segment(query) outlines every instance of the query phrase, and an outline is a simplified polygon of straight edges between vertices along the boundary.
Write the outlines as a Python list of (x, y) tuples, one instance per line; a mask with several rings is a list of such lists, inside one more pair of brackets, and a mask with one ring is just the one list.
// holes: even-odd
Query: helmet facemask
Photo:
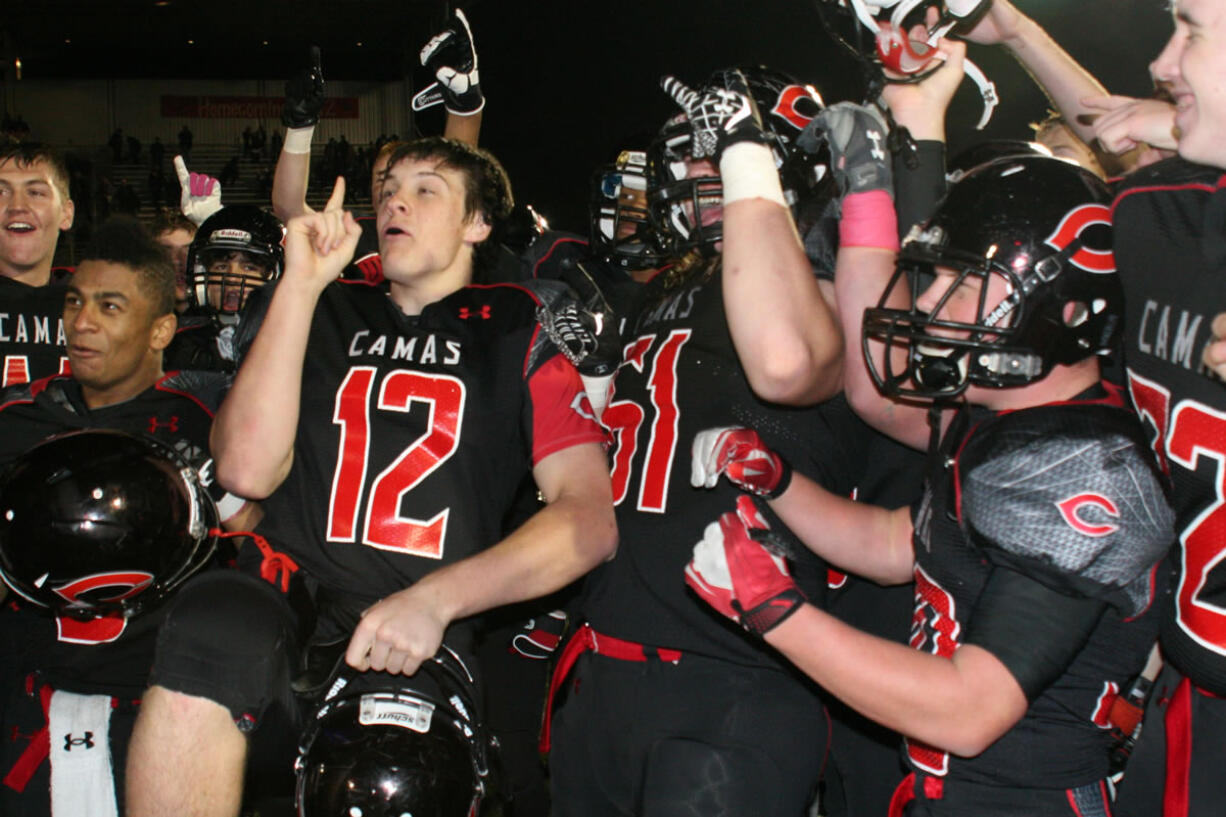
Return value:
[(651, 226), (648, 209), (646, 153), (641, 151), (623, 151), (615, 162), (598, 170), (593, 179), (590, 206), (591, 226), (590, 243), (593, 253), (607, 262), (629, 270), (645, 269), (659, 266), (665, 260)]
[(267, 256), (250, 250), (239, 250), (223, 247), (211, 246), (196, 254), (194, 267), (190, 272), (194, 303), (205, 307), (210, 312), (224, 320), (231, 316), (237, 316), (250, 293), (261, 287), (275, 276), (274, 261)]

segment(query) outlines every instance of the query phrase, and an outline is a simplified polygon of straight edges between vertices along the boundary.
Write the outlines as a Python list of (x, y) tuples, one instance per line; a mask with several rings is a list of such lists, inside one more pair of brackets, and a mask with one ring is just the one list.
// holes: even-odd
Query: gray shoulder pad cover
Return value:
[(1000, 560), (1062, 591), (1110, 600), (1125, 617), (1137, 614), (1149, 604), (1151, 593), (1150, 571), (1174, 543), (1173, 516), (1160, 475), (1131, 412), (1106, 406), (1084, 404), (1043, 407), (1015, 412), (992, 419), (974, 433), (957, 460), (961, 487), (960, 513), (963, 527), (992, 560)]

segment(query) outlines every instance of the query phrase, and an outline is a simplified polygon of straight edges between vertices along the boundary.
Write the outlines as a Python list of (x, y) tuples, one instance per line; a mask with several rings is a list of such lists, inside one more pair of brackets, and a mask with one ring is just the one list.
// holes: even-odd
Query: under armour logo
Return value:
[(884, 161), (885, 157), (885, 153), (881, 147), (882, 134), (879, 130), (871, 129), (866, 132), (868, 139), (872, 142), (873, 146), (870, 152), (873, 158), (880, 161)]
[(487, 304), (481, 306), (479, 310), (475, 313), (468, 307), (459, 307), (459, 318), (465, 320), (475, 317), (479, 317), (483, 319), (491, 319), (491, 306)]
[(172, 432), (178, 432), (179, 428), (178, 423), (179, 419), (177, 415), (172, 417), (166, 422), (160, 422), (157, 417), (153, 416), (149, 418), (149, 423), (147, 429), (148, 433), (153, 434), (160, 428), (165, 428)]
[(91, 749), (95, 747), (92, 732), (86, 731), (83, 738), (74, 738), (71, 733), (65, 734), (64, 738), (65, 742), (64, 751), (71, 751), (74, 746), (82, 746), (86, 749)]

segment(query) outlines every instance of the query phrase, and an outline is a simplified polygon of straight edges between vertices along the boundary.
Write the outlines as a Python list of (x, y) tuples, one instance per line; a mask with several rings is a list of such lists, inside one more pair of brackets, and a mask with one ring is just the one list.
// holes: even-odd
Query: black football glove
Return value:
[(591, 273), (580, 263), (567, 259), (563, 265), (558, 281), (537, 281), (536, 286), (543, 294), (537, 313), (538, 321), (558, 349), (575, 367), (581, 375), (600, 377), (613, 374), (621, 360), (621, 344), (616, 317)]
[(576, 366), (581, 375), (599, 377), (612, 374), (621, 362), (622, 348), (618, 316), (607, 300), (595, 277), (584, 262), (563, 263), (561, 277), (578, 297), (583, 309), (592, 323), (591, 330), (595, 345)]
[(804, 130), (798, 140), (798, 147), (815, 154), (823, 143), (829, 146), (833, 174), (842, 195), (880, 190), (884, 190), (892, 195), (892, 164), (887, 142), (888, 128), (880, 111), (876, 106), (841, 102), (823, 109)]
[(692, 131), (691, 154), (693, 159), (710, 158), (717, 162), (727, 146), (744, 141), (766, 144), (770, 140), (763, 128), (761, 118), (744, 77), (738, 70), (724, 71), (726, 87), (709, 87), (700, 92), (690, 88), (674, 76), (666, 75), (661, 80), (661, 86), (688, 116)]
[(325, 100), (325, 85), (322, 73), (320, 47), (311, 45), (309, 64), (293, 75), (285, 84), (285, 103), (282, 116), (282, 124), (289, 128), (303, 128), (317, 125)]
[(412, 107), (415, 112), (442, 102), (449, 112), (461, 115), (472, 115), (482, 111), (485, 102), (479, 83), (478, 59), (469, 24), (462, 10), (456, 8), (445, 29), (430, 39), (420, 52), (420, 61), (438, 80), (413, 97)]

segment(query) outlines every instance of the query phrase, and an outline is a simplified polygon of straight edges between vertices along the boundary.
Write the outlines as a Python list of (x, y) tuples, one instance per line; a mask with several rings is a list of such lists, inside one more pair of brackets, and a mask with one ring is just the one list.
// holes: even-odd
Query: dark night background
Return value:
[[(473, 27), (487, 101), (481, 142), (505, 162), (520, 201), (531, 203), (558, 227), (583, 230), (590, 171), (625, 147), (638, 146), (672, 111), (672, 103), (657, 89), (659, 75), (672, 72), (694, 85), (713, 69), (732, 64), (768, 63), (816, 85), (828, 102), (860, 96), (858, 69), (825, 35), (813, 0), (623, 0), (611, 4), (568, 0), (470, 0), (461, 3)], [(40, 0), (25, 4), (8, 4), (0, 21), (0, 52), (5, 82), (13, 82), (13, 57), (22, 57), (25, 77), (221, 77), (280, 78), (311, 41), (322, 46), (325, 76), (332, 79), (396, 79), (408, 73), (419, 88), (431, 79), (415, 64), (419, 48), (444, 20), (448, 4), (435, 0), (302, 0), (298, 2), (149, 0)], [(1150, 91), (1147, 66), (1171, 32), (1170, 14), (1163, 0), (1017, 0), (1017, 6), (1045, 26), (1060, 43), (1116, 93), (1142, 96)], [(969, 54), (997, 85), (1002, 102), (984, 133), (973, 131), (981, 105), (969, 80), (955, 101), (949, 136), (953, 150), (983, 138), (1028, 136), (1027, 123), (1043, 117), (1047, 103), (1014, 60), (1000, 50), (971, 45)], [(424, 133), (438, 132), (443, 125), (436, 109), (421, 115), (416, 126)]]

